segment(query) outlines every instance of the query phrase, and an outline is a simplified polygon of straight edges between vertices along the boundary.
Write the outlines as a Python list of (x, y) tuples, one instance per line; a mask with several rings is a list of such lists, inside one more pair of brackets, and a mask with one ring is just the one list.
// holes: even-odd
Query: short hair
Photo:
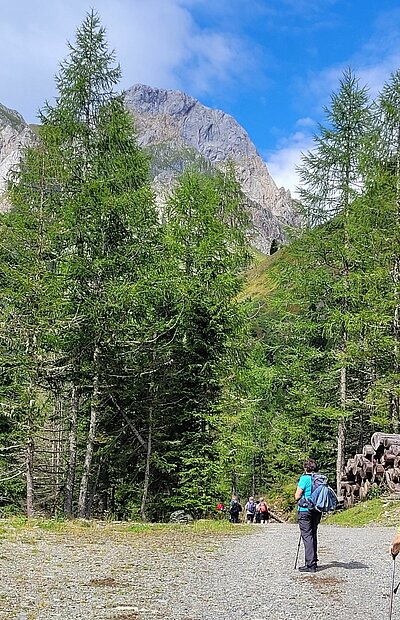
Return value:
[(309, 458), (304, 461), (304, 465), (303, 466), (306, 472), (313, 473), (311, 472), (316, 472), (318, 469), (316, 461), (313, 459)]

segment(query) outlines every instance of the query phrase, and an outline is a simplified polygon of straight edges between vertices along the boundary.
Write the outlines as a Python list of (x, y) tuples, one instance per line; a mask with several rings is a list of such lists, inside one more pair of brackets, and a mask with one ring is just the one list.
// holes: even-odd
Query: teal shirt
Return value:
[[(302, 489), (303, 493), (302, 497), (304, 497), (308, 500), (311, 496), (312, 490), (312, 478), (310, 474), (303, 474), (300, 478), (298, 482), (298, 487)], [(298, 506), (297, 510), (300, 512), (308, 511), (308, 509), (303, 507)]]

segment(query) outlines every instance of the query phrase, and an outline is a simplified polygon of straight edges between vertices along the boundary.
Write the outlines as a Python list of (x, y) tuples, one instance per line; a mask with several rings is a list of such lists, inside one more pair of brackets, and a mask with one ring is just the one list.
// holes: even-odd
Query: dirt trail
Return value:
[[(343, 528), (320, 525), (320, 566), (317, 574), (301, 574), (293, 568), (298, 540), (298, 528), (294, 525), (269, 524), (265, 526), (239, 526), (252, 528), (250, 535), (219, 538), (212, 534), (190, 542), (183, 532), (176, 536), (157, 537), (101, 536), (91, 535), (83, 539), (40, 531), (18, 535), (13, 541), (5, 539), (0, 542), (0, 620), (158, 620), (235, 620), (242, 617), (257, 620), (363, 620), (367, 618), (388, 618), (392, 563), (388, 548), (395, 529), (378, 527), (360, 528)], [(400, 593), (395, 603), (394, 620), (400, 620)]]

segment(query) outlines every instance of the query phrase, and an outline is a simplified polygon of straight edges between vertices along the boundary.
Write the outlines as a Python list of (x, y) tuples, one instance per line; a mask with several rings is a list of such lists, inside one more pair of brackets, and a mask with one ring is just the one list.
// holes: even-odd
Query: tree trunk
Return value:
[[(345, 319), (343, 325), (342, 344), (341, 348), (343, 357), (340, 372), (340, 387), (339, 385), (341, 417), (338, 424), (337, 437), (336, 481), (336, 486), (337, 496), (341, 498), (341, 479), (344, 472), (345, 462), (346, 420), (345, 416), (347, 407), (347, 370), (346, 363), (347, 341), (348, 337), (347, 333)], [(345, 252), (342, 265), (344, 286), (344, 295), (341, 303), (344, 316), (348, 312), (349, 265), (348, 259), (349, 253), (349, 239), (348, 222), (350, 198), (350, 184), (351, 172), (350, 151), (351, 153), (349, 138), (347, 133), (347, 158), (345, 176), (344, 207), (344, 248)]]
[(150, 465), (152, 450), (152, 411), (150, 408), (149, 415), (148, 434), (145, 472), (143, 490), (140, 512), (143, 521), (147, 521), (146, 511), (146, 505), (149, 487), (150, 481)]
[[(393, 316), (394, 355), (394, 371), (397, 379), (399, 372), (399, 366), (400, 324), (400, 257), (398, 253), (398, 249), (400, 226), (400, 135), (400, 126), (397, 130), (397, 143), (396, 166), (396, 225), (397, 234), (394, 259), (393, 264), (392, 275), (394, 287), (394, 300), (395, 304)], [(399, 408), (400, 404), (398, 395), (392, 393), (390, 396), (390, 405), (392, 420), (392, 428), (394, 433), (398, 432), (400, 417), (400, 412)]]
[(99, 349), (96, 345), (93, 358), (94, 364), (94, 371), (93, 388), (90, 412), (90, 421), (87, 441), (85, 458), (80, 486), (78, 505), (78, 518), (85, 518), (87, 511), (87, 501), (89, 480), (92, 462), (97, 423), (99, 400), (99, 371), (98, 367), (99, 357)]
[(66, 479), (64, 503), (64, 514), (70, 518), (73, 516), (73, 496), (75, 480), (77, 453), (77, 434), (78, 414), (80, 402), (80, 397), (78, 385), (74, 385), (72, 389), (71, 402), (69, 441), (69, 453)]
[(344, 470), (345, 462), (345, 451), (346, 429), (346, 421), (344, 416), (346, 409), (346, 390), (347, 386), (346, 381), (346, 367), (342, 366), (340, 373), (340, 406), (343, 414), (338, 423), (337, 438), (337, 449), (336, 472), (336, 485), (338, 498), (341, 496), (341, 478)]
[(103, 458), (101, 457), (98, 464), (96, 477), (91, 492), (87, 501), (86, 516), (91, 517), (93, 516), (93, 512), (94, 502), (97, 492), (103, 462)]
[(28, 441), (26, 452), (26, 509), (27, 517), (32, 517), (34, 514), (34, 492), (33, 469), (34, 443), (31, 437)]
[(52, 496), (52, 515), (57, 516), (59, 507), (60, 491), (64, 482), (63, 461), (62, 457), (63, 443), (63, 402), (62, 397), (57, 389), (54, 394), (55, 401), (54, 406), (54, 413), (51, 422), (52, 426), (51, 431), (51, 467), (51, 483), (52, 487), (50, 492)]
[(341, 418), (338, 425), (337, 436), (337, 453), (336, 468), (337, 494), (339, 498), (341, 495), (341, 478), (344, 470), (345, 460), (345, 450), (346, 428), (346, 424), (344, 418)]
[[(400, 271), (400, 259), (396, 256), (394, 261), (392, 278), (393, 277), (395, 301), (395, 305), (393, 319), (394, 352), (394, 371), (397, 379), (399, 372), (399, 353), (400, 331), (399, 291)], [(397, 433), (399, 428), (400, 415), (399, 406), (399, 398), (397, 394), (391, 392), (390, 397), (390, 408), (392, 423), (392, 427), (393, 433)]]
[(231, 475), (232, 479), (231, 486), (232, 490), (232, 494), (237, 494), (237, 472), (234, 470), (232, 470)]

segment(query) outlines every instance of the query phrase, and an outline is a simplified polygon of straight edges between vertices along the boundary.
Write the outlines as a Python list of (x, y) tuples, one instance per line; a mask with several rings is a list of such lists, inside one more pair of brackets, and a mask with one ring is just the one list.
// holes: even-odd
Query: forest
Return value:
[(374, 101), (350, 69), (345, 71), (326, 111), (326, 125), (318, 127), (313, 149), (302, 157), (298, 205), (302, 228), (287, 231), (289, 242), (268, 257), (253, 251), (248, 240), (249, 219), (233, 166), (220, 171), (189, 168), (178, 180), (160, 214), (149, 179), (150, 156), (137, 145), (133, 119), (116, 89), (122, 73), (96, 12), (90, 12), (83, 22), (56, 79), (58, 94), (54, 105), (44, 104), (34, 145), (28, 147), (9, 180), (7, 195), (11, 208), (0, 216), (0, 516), (16, 513), (62, 517), (165, 520), (178, 508), (196, 517), (213, 515), (216, 503), (236, 494), (285, 494), (301, 472), (303, 458), (313, 456), (338, 490), (347, 458), (360, 450), (374, 431), (398, 432), (400, 415), (400, 72), (393, 75)]

